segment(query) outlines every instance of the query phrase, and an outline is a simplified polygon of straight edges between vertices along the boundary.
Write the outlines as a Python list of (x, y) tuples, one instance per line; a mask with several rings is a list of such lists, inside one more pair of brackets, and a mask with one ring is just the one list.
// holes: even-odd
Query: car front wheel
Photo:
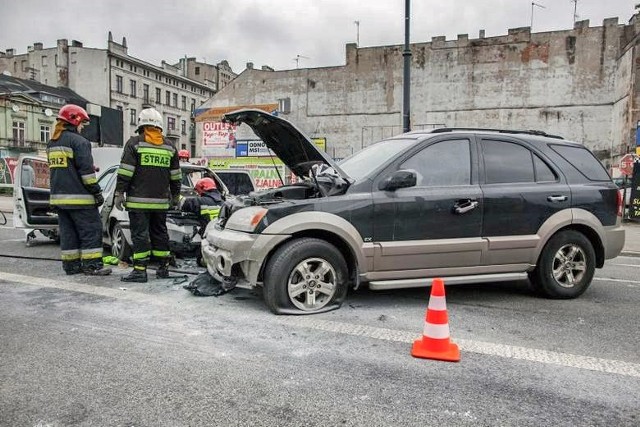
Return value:
[(534, 290), (545, 297), (557, 299), (565, 299), (576, 298), (586, 291), (592, 281), (595, 271), (595, 252), (591, 243), (583, 234), (572, 230), (565, 230), (554, 235), (546, 244), (540, 256), (537, 266), (530, 276), (530, 280)]
[(120, 224), (116, 223), (112, 231), (111, 254), (122, 261), (127, 261), (131, 257), (132, 251), (131, 247), (127, 241), (123, 230)]
[(344, 300), (347, 292), (348, 270), (343, 256), (337, 248), (324, 240), (312, 238), (302, 238), (287, 242), (272, 255), (267, 264), (264, 273), (264, 300), (271, 311), (277, 314), (309, 314), (328, 311), (340, 307)]

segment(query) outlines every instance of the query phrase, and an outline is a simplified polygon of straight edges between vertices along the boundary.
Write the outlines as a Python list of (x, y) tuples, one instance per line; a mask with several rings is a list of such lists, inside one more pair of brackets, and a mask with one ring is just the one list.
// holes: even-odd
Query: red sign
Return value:
[(635, 156), (636, 155), (630, 154), (625, 154), (621, 159), (619, 165), (620, 172), (624, 175), (628, 176), (632, 175), (633, 171)]

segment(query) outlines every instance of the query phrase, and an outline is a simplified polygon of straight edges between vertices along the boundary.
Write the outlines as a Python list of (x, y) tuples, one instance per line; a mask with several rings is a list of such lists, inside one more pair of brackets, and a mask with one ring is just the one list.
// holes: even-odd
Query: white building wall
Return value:
[[(510, 30), (506, 36), (470, 40), (465, 34), (450, 42), (438, 36), (429, 43), (412, 44), (411, 93), (411, 122), (414, 129), (441, 125), (463, 127), (537, 129), (583, 143), (596, 152), (605, 163), (625, 150), (629, 133), (624, 112), (627, 107), (625, 98), (631, 91), (630, 56), (620, 57), (625, 34), (631, 27), (617, 24), (617, 19), (607, 19), (600, 27), (589, 27), (587, 22), (579, 22), (573, 30), (531, 34), (528, 28)], [(346, 50), (346, 66), (279, 71), (246, 70), (204, 105), (215, 107), (276, 102), (282, 98), (291, 98), (291, 113), (282, 115), (310, 136), (326, 137), (329, 155), (341, 158), (384, 137), (402, 132), (403, 46), (361, 48), (349, 43)]]

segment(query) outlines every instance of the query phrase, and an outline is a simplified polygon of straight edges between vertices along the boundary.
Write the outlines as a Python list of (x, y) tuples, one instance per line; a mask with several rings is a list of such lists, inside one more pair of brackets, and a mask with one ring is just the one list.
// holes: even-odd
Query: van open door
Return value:
[(49, 204), (50, 197), (49, 180), (49, 166), (46, 158), (30, 155), (24, 155), (19, 158), (14, 174), (13, 200), (14, 204), (13, 213), (13, 223), (15, 228), (31, 229), (38, 230), (46, 236), (52, 239), (57, 239), (58, 233), (58, 217)]

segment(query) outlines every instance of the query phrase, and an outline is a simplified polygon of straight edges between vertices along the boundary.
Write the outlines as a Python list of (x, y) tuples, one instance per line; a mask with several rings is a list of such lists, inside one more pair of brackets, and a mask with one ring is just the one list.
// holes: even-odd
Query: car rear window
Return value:
[(595, 157), (591, 151), (583, 147), (551, 144), (550, 147), (557, 153), (573, 166), (583, 175), (588, 179), (592, 181), (610, 181), (611, 179), (605, 168), (599, 160)]
[(230, 193), (234, 195), (244, 195), (248, 194), (252, 191), (254, 191), (254, 187), (250, 177), (248, 174), (240, 173), (229, 172), (215, 171), (218, 176), (224, 183), (227, 187)]

